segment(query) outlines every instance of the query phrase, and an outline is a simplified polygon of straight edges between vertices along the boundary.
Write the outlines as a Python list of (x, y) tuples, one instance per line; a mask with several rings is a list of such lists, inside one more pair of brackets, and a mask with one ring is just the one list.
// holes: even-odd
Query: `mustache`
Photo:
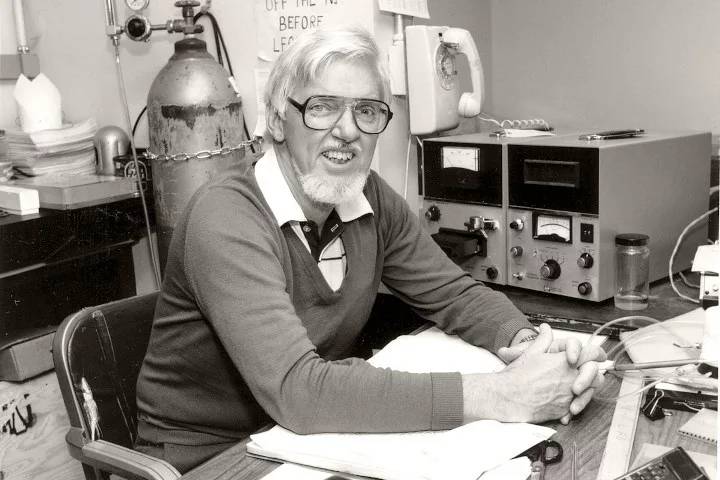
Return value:
[(335, 151), (339, 151), (347, 153), (351, 153), (357, 155), (361, 154), (361, 150), (359, 146), (351, 143), (345, 143), (341, 144), (337, 144), (325, 145), (321, 148), (321, 152), (324, 152), (332, 150)]

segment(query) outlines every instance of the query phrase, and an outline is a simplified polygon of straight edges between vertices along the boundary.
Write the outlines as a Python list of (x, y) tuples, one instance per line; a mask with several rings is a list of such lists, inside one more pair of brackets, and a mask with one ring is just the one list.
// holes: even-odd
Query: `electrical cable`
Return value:
[(668, 267), (668, 272), (670, 283), (672, 288), (678, 296), (691, 302), (698, 304), (700, 303), (699, 299), (689, 297), (681, 293), (677, 288), (674, 281), (672, 269), (675, 257), (684, 237), (688, 231), (701, 221), (715, 212), (719, 210), (717, 206), (695, 219), (689, 224), (684, 229), (679, 236), (670, 257)]
[[(667, 325), (651, 317), (632, 315), (615, 319), (602, 325), (593, 332), (588, 340), (587, 345), (591, 345), (593, 341), (601, 331), (614, 324), (634, 320), (642, 320), (650, 323), (648, 325), (628, 335), (610, 350), (607, 353), (608, 359), (614, 361), (620, 354), (622, 350), (641, 341), (645, 341), (656, 336), (669, 336), (674, 340), (672, 344), (677, 347), (694, 349), (693, 358), (700, 358), (699, 348), (695, 345), (690, 343), (677, 332), (667, 329)], [(641, 388), (621, 396), (615, 397), (604, 397), (600, 395), (594, 395), (593, 399), (604, 402), (614, 402), (628, 396), (636, 395), (648, 390), (659, 383), (694, 372), (695, 365), (687, 365), (677, 368), (669, 373), (661, 373), (656, 370), (646, 370), (642, 372), (626, 371), (616, 371), (612, 370), (605, 372), (621, 379), (626, 377), (635, 378), (645, 378), (653, 380)], [(696, 320), (680, 320), (673, 323), (679, 323), (694, 324), (703, 323)]]
[[(133, 134), (130, 137), (130, 143), (136, 175), (136, 180), (143, 210), (150, 255), (157, 288), (159, 289), (161, 285), (161, 277), (159, 269), (159, 264), (154, 246), (151, 227), (150, 226), (150, 220), (142, 183), (139, 164)], [(119, 45), (116, 41), (114, 45), (118, 78), (127, 128), (131, 129), (131, 121), (120, 59)]]
[(136, 130), (143, 115), (147, 110), (147, 105), (145, 105), (137, 117), (135, 122), (132, 128), (132, 134), (133, 138), (134, 138), (136, 131)]
[(653, 323), (659, 323), (659, 321), (651, 317), (635, 315), (631, 315), (629, 316), (621, 317), (610, 321), (602, 325), (593, 332), (587, 342), (587, 345), (591, 345), (594, 340), (599, 334), (604, 329), (621, 322), (633, 320), (642, 320), (647, 321), (652, 324)]
[(208, 12), (202, 11), (194, 16), (193, 21), (195, 23), (204, 16), (208, 16), (208, 17), (213, 25), (213, 34), (215, 42), (217, 60), (220, 65), (224, 66), (222, 57), (221, 52), (218, 32), (215, 26), (214, 17)]
[[(598, 395), (594, 395), (593, 399), (603, 402), (616, 402), (623, 398), (640, 394), (648, 390), (658, 384), (668, 380), (674, 377), (680, 376), (675, 370), (673, 372), (660, 377), (649, 383), (641, 388), (623, 395), (615, 397), (603, 397)], [(629, 375), (627, 376), (633, 377), (633, 375)], [(613, 372), (616, 374), (619, 372)], [(621, 376), (624, 378), (625, 375)]]
[(689, 281), (682, 271), (679, 271), (678, 274), (683, 281), (683, 283), (687, 286), (691, 288), (699, 289), (701, 285), (697, 284), (694, 284)]
[[(234, 77), (234, 73), (228, 51), (220, 28), (216, 18), (212, 13), (205, 11), (207, 12), (201, 12), (195, 15), (194, 21), (196, 21), (203, 16), (207, 16), (211, 23), (212, 24), (218, 61), (222, 67), (224, 66), (222, 58), (224, 53), (225, 60), (227, 63), (227, 69), (231, 77)], [(244, 116), (243, 117), (243, 129), (246, 139), (250, 141), (251, 137)], [(251, 153), (256, 153), (254, 146), (250, 144)]]

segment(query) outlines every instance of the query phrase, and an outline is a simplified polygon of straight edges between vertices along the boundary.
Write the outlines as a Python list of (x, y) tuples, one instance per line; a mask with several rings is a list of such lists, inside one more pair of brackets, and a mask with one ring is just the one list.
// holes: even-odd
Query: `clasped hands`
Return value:
[(599, 347), (591, 345), (583, 346), (577, 338), (571, 338), (554, 340), (550, 325), (541, 324), (537, 338), (531, 342), (520, 343), (513, 346), (500, 348), (497, 355), (508, 365), (500, 374), (508, 381), (525, 387), (516, 393), (520, 396), (514, 401), (521, 412), (524, 406), (529, 417), (526, 421), (538, 423), (559, 418), (562, 424), (568, 424), (572, 416), (581, 412), (591, 400), (596, 388), (602, 385), (604, 378), (598, 369), (598, 363), (607, 360), (605, 351)]

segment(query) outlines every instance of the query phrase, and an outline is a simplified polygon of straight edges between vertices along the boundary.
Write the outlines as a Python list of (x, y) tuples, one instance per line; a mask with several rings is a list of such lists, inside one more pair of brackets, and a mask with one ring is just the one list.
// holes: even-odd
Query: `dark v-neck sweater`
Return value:
[(374, 212), (345, 224), (342, 235), (349, 269), (339, 290), (330, 289), (311, 254), (292, 230), (277, 224), (254, 178), (252, 159), (246, 159), (198, 190), (177, 222), (170, 249), (149, 346), (137, 386), (141, 438), (151, 442), (204, 446), (238, 441), (271, 420), (295, 432), (397, 432), (454, 428), (463, 422), (461, 376), (457, 373), (412, 374), (376, 368), (350, 355), (367, 320), (381, 281), (418, 313), (447, 331), (492, 351), (507, 345), (518, 330), (532, 327), (506, 297), (480, 284), (446, 258), (402, 199), (373, 171), (363, 191)]

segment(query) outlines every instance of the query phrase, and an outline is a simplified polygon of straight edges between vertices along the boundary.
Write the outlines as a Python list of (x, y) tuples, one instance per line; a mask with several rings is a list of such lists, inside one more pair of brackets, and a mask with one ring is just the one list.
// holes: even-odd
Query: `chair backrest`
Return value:
[(54, 338), (53, 353), (56, 372), (71, 426), (81, 429), (87, 440), (102, 439), (131, 449), (137, 432), (136, 381), (147, 349), (158, 292), (154, 292), (84, 309), (66, 318), (59, 327)]

